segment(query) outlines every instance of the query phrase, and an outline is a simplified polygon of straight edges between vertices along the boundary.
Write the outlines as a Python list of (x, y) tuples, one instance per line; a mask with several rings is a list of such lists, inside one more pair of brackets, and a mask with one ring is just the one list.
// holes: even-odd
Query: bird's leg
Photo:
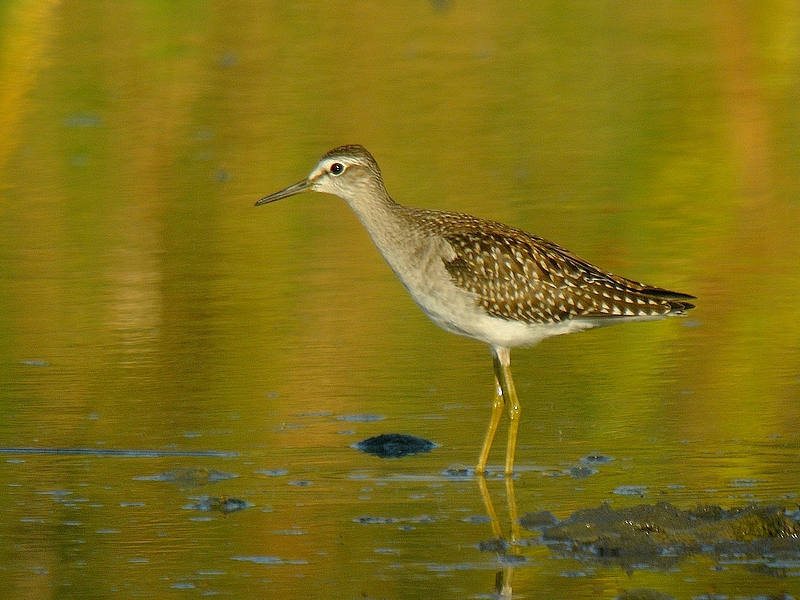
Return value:
[(510, 368), (510, 350), (506, 348), (498, 348), (492, 347), (493, 352), (495, 373), (504, 397), (510, 420), (504, 474), (509, 477), (513, 472), (514, 459), (519, 422), (521, 408), (518, 399)]
[(503, 390), (500, 384), (497, 374), (497, 360), (495, 357), (495, 392), (493, 400), (491, 418), (488, 430), (486, 434), (475, 471), (480, 475), (485, 475), (486, 469), (486, 465), (493, 440), (495, 436), (503, 410), (504, 403)]

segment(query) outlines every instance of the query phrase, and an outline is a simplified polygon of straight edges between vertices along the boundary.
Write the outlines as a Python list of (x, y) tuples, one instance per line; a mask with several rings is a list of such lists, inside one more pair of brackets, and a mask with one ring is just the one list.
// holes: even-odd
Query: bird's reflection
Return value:
[(495, 583), (496, 598), (507, 599), (512, 598), (513, 571), (516, 566), (522, 562), (519, 548), (520, 532), (513, 477), (509, 476), (504, 477), (508, 513), (510, 522), (510, 539), (505, 535), (490, 495), (486, 479), (484, 475), (477, 475), (476, 477), (485, 509), (490, 520), (493, 537), (492, 541), (481, 545), (482, 549), (487, 550), (492, 549), (497, 553), (501, 566), (496, 572)]

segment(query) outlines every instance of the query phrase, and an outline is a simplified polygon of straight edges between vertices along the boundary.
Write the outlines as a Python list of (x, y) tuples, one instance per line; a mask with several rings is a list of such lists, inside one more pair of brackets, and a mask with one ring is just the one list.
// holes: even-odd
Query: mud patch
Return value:
[(627, 569), (648, 568), (670, 568), (687, 556), (700, 555), (714, 559), (719, 564), (744, 564), (776, 577), (800, 576), (800, 511), (792, 513), (781, 507), (751, 505), (740, 508), (724, 509), (718, 506), (701, 506), (688, 510), (680, 510), (668, 502), (654, 505), (641, 505), (615, 510), (606, 504), (594, 509), (579, 510), (567, 519), (548, 526), (540, 514), (522, 516), (519, 522), (525, 529), (543, 532), (539, 541), (559, 554), (580, 560), (615, 563)]

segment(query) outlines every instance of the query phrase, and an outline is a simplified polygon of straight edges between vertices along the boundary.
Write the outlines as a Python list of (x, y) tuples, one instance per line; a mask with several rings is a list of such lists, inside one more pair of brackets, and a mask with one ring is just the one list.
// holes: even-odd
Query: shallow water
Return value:
[[(0, 593), (15, 598), (171, 597), (490, 598), (502, 584), (517, 598), (614, 598), (632, 589), (654, 590), (675, 598), (800, 595), (800, 565), (787, 561), (778, 571), (751, 557), (689, 556), (667, 569), (643, 563), (632, 568), (561, 554), (517, 526), (515, 517), (547, 510), (559, 519), (607, 503), (616, 509), (666, 501), (683, 510), (708, 503), (732, 509), (753, 503), (797, 510), (800, 475), (800, 175), (799, 14), (788, 5), (592, 4), (486, 6), (444, 2), (384, 7), (211, 2), (200, 4), (6, 2), (0, 10), (0, 495)], [(485, 346), (440, 331), (415, 307), (342, 201), (313, 193), (254, 209), (255, 200), (304, 177), (322, 153), (341, 143), (363, 143), (377, 156), (390, 192), (401, 203), (469, 212), (533, 231), (616, 273), (699, 296), (688, 318), (608, 328), (545, 342), (513, 353), (513, 368), (523, 412), (513, 487), (500, 478), (505, 430), (498, 432), (487, 485), (447, 470), (474, 466), (489, 417), (492, 389), (491, 358)], [(391, 460), (363, 454), (353, 444), (385, 432), (415, 435), (437, 444), (430, 452)], [(511, 546), (492, 545), (499, 531)]]

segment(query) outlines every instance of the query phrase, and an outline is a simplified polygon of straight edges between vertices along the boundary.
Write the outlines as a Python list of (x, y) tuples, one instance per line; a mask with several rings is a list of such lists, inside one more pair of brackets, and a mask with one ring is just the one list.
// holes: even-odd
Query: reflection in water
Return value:
[(0, 454), (11, 455), (24, 455), (28, 454), (35, 455), (85, 456), (106, 457), (145, 458), (170, 457), (236, 457), (239, 453), (209, 450), (187, 451), (155, 450), (135, 450), (99, 448), (54, 448), (32, 447), (25, 448), (19, 447), (17, 448), (0, 448)]
[(495, 589), (499, 598), (510, 599), (513, 594), (513, 571), (520, 563), (520, 531), (513, 476), (504, 476), (507, 506), (510, 525), (510, 540), (506, 538), (489, 492), (485, 476), (481, 473), (476, 476), (481, 496), (491, 523), (494, 540), (498, 542), (497, 553), (502, 566), (496, 573)]

